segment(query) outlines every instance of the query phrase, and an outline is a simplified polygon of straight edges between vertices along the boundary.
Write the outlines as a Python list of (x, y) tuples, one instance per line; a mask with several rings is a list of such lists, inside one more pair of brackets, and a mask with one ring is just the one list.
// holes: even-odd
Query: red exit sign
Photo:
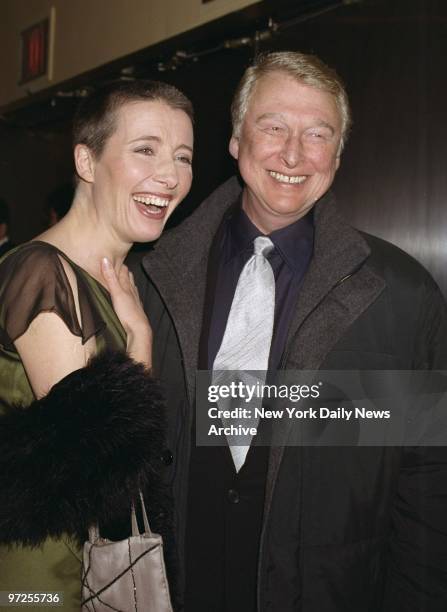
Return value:
[(22, 67), (21, 82), (24, 83), (47, 74), (49, 41), (49, 20), (48, 18), (28, 28), (21, 33), (22, 47)]

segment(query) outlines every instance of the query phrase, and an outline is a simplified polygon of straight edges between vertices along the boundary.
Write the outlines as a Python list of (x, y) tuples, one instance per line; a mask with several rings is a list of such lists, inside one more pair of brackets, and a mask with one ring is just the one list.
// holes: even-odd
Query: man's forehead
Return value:
[(331, 93), (324, 90), (316, 85), (309, 83), (298, 77), (281, 70), (276, 70), (261, 76), (254, 85), (250, 98), (250, 102), (255, 101), (257, 102), (270, 95), (279, 99), (285, 96), (290, 91), (294, 95), (289, 99), (295, 99), (297, 90), (301, 91), (301, 98), (304, 93), (311, 97), (326, 97), (335, 102), (335, 97)]
[(327, 123), (332, 126), (333, 122), (338, 123), (341, 119), (335, 96), (331, 93), (320, 88), (304, 82), (300, 79), (283, 71), (277, 70), (262, 76), (255, 84), (250, 97), (247, 110), (257, 122), (261, 117), (284, 118), (287, 114), (288, 109), (293, 110), (298, 106), (310, 105), (315, 107), (315, 110), (320, 112), (322, 116), (318, 119), (318, 112), (315, 118), (322, 123)]

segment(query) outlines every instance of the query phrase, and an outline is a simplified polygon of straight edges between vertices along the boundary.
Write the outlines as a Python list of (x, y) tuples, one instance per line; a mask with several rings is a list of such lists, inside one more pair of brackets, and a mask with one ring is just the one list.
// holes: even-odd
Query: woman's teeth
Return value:
[(137, 202), (144, 204), (147, 206), (151, 205), (163, 208), (168, 207), (170, 200), (150, 195), (152, 196), (133, 196), (133, 199)]
[(280, 182), (287, 183), (292, 183), (297, 184), (301, 183), (305, 181), (307, 177), (306, 175), (302, 176), (292, 176), (284, 175), (280, 173), (272, 171), (268, 173), (275, 179)]

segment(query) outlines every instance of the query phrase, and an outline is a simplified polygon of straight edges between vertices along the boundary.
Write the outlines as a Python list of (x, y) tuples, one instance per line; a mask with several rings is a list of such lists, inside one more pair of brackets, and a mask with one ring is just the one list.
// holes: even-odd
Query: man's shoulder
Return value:
[[(392, 243), (372, 235), (361, 232), (362, 236), (367, 243), (371, 252), (366, 264), (385, 280), (386, 291), (383, 297), (390, 308), (405, 321), (409, 312), (418, 313), (418, 317), (425, 321), (424, 325), (437, 326), (444, 331), (439, 331), (439, 337), (446, 338), (447, 320), (447, 304), (445, 298), (436, 282), (424, 266), (413, 257)], [(443, 360), (444, 364), (447, 356)]]
[[(369, 321), (363, 330), (373, 327), (376, 339), (389, 337), (392, 355), (396, 350), (401, 355), (401, 348), (406, 347), (402, 358), (405, 363), (407, 353), (411, 358), (411, 366), (422, 369), (433, 368), (444, 368), (447, 361), (446, 345), (447, 333), (447, 305), (440, 289), (430, 274), (422, 264), (406, 252), (392, 243), (367, 233), (359, 231), (359, 235), (368, 248), (369, 254), (358, 271), (357, 283), (353, 283), (353, 290), (364, 291), (365, 287), (360, 281), (376, 276), (384, 281), (383, 290), (364, 312), (358, 321)], [(364, 275), (365, 268), (369, 273)]]
[(377, 272), (381, 273), (388, 283), (394, 281), (418, 286), (422, 284), (427, 285), (434, 285), (436, 284), (431, 275), (423, 265), (419, 261), (402, 249), (394, 244), (388, 241), (371, 234), (362, 231), (358, 231), (367, 244), (370, 250), (370, 255), (368, 259), (368, 265), (374, 267)]

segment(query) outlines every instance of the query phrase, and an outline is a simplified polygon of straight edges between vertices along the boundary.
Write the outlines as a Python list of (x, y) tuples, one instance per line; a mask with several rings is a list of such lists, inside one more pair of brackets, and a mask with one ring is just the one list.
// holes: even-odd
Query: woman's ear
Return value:
[(86, 145), (82, 144), (77, 144), (74, 149), (74, 159), (75, 163), (76, 171), (79, 177), (83, 180), (89, 183), (94, 182), (94, 159), (91, 151)]

